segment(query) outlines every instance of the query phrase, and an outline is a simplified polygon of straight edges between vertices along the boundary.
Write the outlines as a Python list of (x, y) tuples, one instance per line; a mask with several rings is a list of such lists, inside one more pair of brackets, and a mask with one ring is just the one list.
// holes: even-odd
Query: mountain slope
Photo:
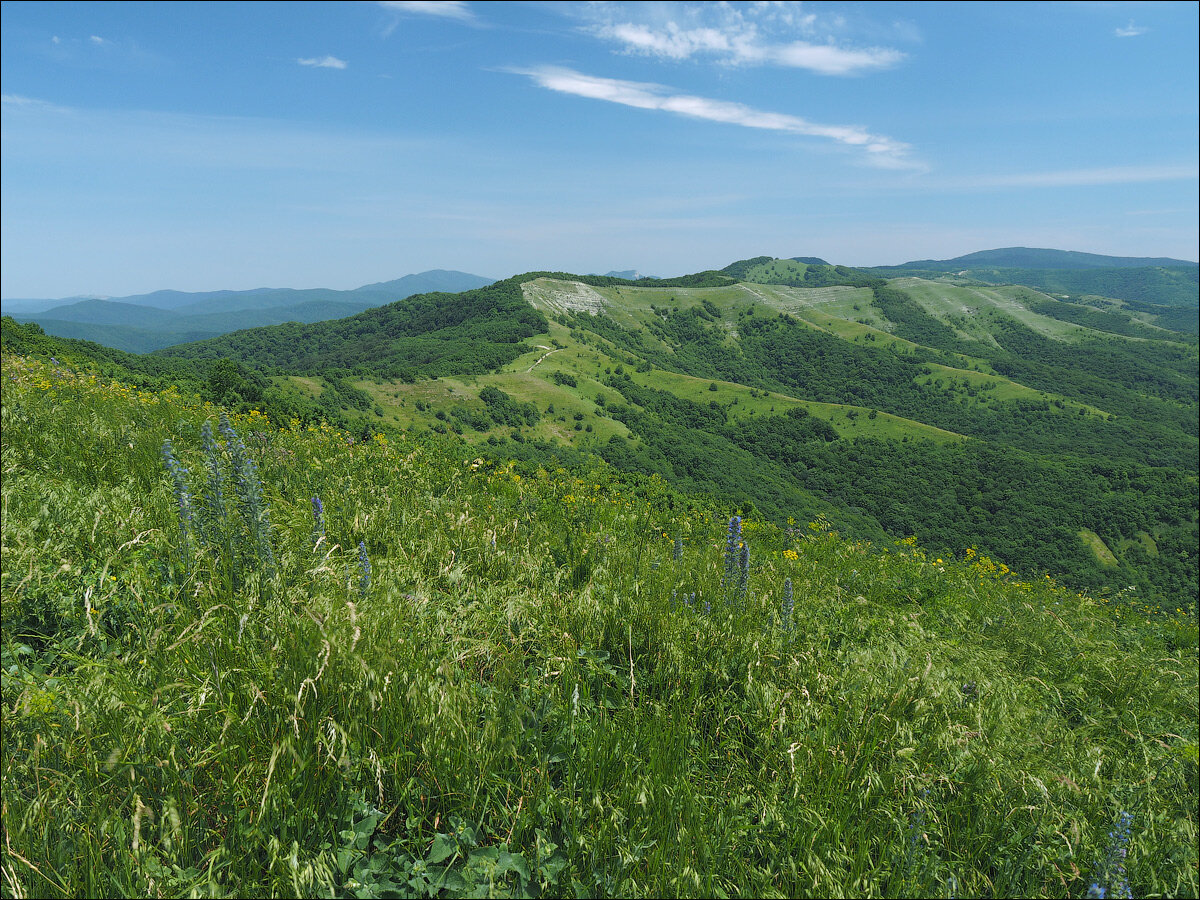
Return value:
[[(781, 484), (837, 500), (840, 521), (897, 534), (914, 533), (931, 546), (982, 547), (1011, 563), (1065, 574), (1095, 586), (1114, 581), (1080, 533), (1103, 534), (1121, 558), (1120, 569), (1131, 583), (1157, 569), (1144, 587), (1190, 605), (1195, 583), (1197, 408), (1196, 346), (1181, 335), (1159, 332), (1171, 340), (1135, 339), (1041, 314), (1034, 307), (1050, 299), (1024, 287), (972, 289), (911, 280), (873, 288), (847, 286), (810, 289), (745, 283), (717, 289), (660, 289), (645, 285), (590, 286), (545, 280), (526, 283), (527, 296), (568, 327), (572, 337), (624, 367), (573, 368), (569, 377), (618, 392), (603, 413), (629, 427), (637, 444), (596, 450), (619, 466), (657, 472), (672, 480), (777, 508)], [(827, 422), (840, 426), (835, 442), (790, 431), (784, 395), (818, 415), (812, 401), (843, 409)], [(928, 445), (914, 426), (884, 434), (853, 427), (877, 425), (886, 413), (889, 423), (918, 422), (972, 438), (969, 444)], [(685, 401), (660, 368), (710, 382), (713, 391)], [(755, 407), (768, 395), (779, 411), (748, 432)], [(1157, 534), (1154, 560), (1138, 557), (1139, 534)], [(542, 367), (569, 365), (569, 349), (548, 356)], [(632, 389), (634, 384), (673, 388), (665, 396)], [(701, 445), (701, 432), (733, 443)], [(740, 396), (725, 387), (741, 384)]]
[[(693, 276), (652, 282), (534, 272), (461, 295), (425, 295), (336, 322), (258, 329), (163, 352), (156, 360), (191, 360), (205, 368), (226, 355), (270, 378), (271, 389), (302, 407), (335, 411), (356, 428), (437, 432), (469, 445), (465, 451), (549, 468), (585, 466), (597, 456), (623, 470), (660, 476), (670, 483), (781, 521), (822, 516), (841, 532), (877, 541), (912, 535), (937, 550), (985, 553), (1020, 571), (1050, 573), (1086, 590), (1139, 591), (1164, 603), (1191, 607), (1196, 593), (1198, 406), (1197, 341), (1132, 318), (1122, 306), (1064, 302), (1025, 286), (971, 284), (909, 276), (891, 280), (818, 262), (757, 258)], [(730, 269), (760, 280), (738, 282)]]

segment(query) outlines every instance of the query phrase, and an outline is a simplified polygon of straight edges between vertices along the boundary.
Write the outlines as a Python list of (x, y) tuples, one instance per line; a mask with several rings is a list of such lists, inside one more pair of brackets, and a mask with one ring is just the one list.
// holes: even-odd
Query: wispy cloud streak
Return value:
[(1127, 26), (1115, 28), (1114, 32), (1115, 36), (1124, 38), (1140, 36), (1148, 32), (1148, 28), (1140, 26), (1136, 26), (1131, 19)]
[(474, 18), (473, 14), (464, 0), (379, 0), (379, 5), (395, 12), (425, 15), (429, 15), (462, 20), (469, 20)]
[(908, 157), (909, 145), (886, 136), (874, 134), (859, 126), (819, 124), (793, 115), (760, 110), (738, 103), (672, 92), (670, 88), (661, 85), (590, 76), (567, 68), (545, 66), (531, 69), (514, 69), (509, 71), (527, 76), (540, 86), (550, 90), (642, 109), (668, 112), (696, 119), (826, 139), (863, 151), (871, 165), (888, 168), (919, 168)]
[(834, 36), (848, 26), (842, 15), (816, 14), (800, 3), (680, 3), (628, 4), (604, 3), (585, 6), (579, 12), (594, 23), (583, 30), (616, 46), (620, 52), (674, 61), (705, 59), (732, 66), (774, 66), (805, 69), (823, 75), (848, 76), (889, 68), (905, 60), (905, 53), (889, 47), (856, 47)]
[(341, 70), (346, 69), (348, 65), (346, 61), (340, 59), (330, 55), (317, 58), (301, 58), (297, 59), (297, 63), (303, 66), (321, 68), (329, 68)]
[(724, 63), (735, 65), (770, 65), (805, 69), (826, 75), (849, 75), (892, 67), (906, 58), (902, 52), (888, 48), (846, 48), (831, 44), (820, 44), (802, 40), (782, 43), (764, 40), (754, 25), (682, 28), (674, 22), (669, 23), (656, 29), (646, 25), (627, 23), (599, 26), (591, 29), (596, 36), (620, 44), (626, 52), (674, 60), (684, 60), (696, 56), (711, 56)]

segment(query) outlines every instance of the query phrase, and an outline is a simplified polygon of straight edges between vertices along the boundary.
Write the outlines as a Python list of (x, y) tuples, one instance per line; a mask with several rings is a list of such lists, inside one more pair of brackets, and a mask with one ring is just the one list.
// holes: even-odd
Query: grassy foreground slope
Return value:
[(219, 410), (173, 392), (149, 393), (9, 355), (3, 365), (3, 607), (0, 891), (6, 896), (148, 895), (497, 896), (1083, 896), (1092, 885), (1140, 896), (1197, 894), (1197, 635), (1195, 621), (1112, 608), (1043, 580), (1021, 583), (974, 552), (935, 559), (909, 543), (882, 548), (844, 541), (820, 523), (783, 529), (748, 520), (730, 542), (724, 512), (674, 493), (655, 478), (619, 477), (609, 468), (521, 477), (504, 465), (462, 461), (414, 439), (358, 441), (330, 427), (276, 430), (255, 414), (222, 424)]

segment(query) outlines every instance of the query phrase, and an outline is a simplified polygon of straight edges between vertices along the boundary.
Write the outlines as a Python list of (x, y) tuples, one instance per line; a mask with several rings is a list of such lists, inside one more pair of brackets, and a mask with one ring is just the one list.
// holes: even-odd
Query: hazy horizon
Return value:
[[(452, 271), (489, 279), (495, 281), (525, 273), (514, 272), (499, 276), (457, 269), (438, 269), (403, 274), (377, 282), (367, 282), (341, 287), (326, 285), (257, 285), (250, 287), (204, 287), (188, 290), (182, 290), (170, 286), (129, 294), (80, 294), (56, 297), (13, 296), (0, 298), (0, 302), (46, 301), (119, 300), (132, 296), (148, 296), (158, 293), (194, 293), (199, 294), (219, 292), (246, 293), (257, 291), (288, 290), (305, 290), (320, 289), (350, 292), (378, 283), (384, 283), (412, 276), (419, 276), (431, 271)], [(644, 273), (639, 270), (622, 270), (609, 267), (602, 272), (597, 270), (571, 273), (581, 275), (600, 275), (619, 272), (638, 271), (638, 277), (671, 278), (694, 273), (703, 269), (698, 269), (691, 272), (653, 273)], [(1196, 260), (1179, 259), (1178, 262), (1190, 265), (1200, 265)], [(837, 260), (825, 260), (833, 265), (845, 265)], [(1061, 250), (1067, 248), (1024, 248)], [(546, 269), (542, 267), (541, 271), (563, 271), (558, 269)], [(987, 250), (1005, 248), (982, 248)], [(930, 256), (921, 259), (936, 259)], [(919, 260), (907, 260), (903, 262), (913, 262)], [(1145, 257), (1150, 260), (1156, 257)], [(884, 267), (890, 264), (879, 264)]]

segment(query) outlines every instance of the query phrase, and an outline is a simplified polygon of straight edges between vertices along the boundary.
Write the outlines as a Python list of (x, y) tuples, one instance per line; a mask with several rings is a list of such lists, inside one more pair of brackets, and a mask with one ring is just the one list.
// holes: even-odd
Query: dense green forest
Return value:
[(914, 535), (922, 545), (961, 553), (982, 548), (999, 559), (1019, 562), (1023, 568), (1059, 574), (1082, 587), (1096, 590), (1114, 577), (1077, 538), (1080, 528), (1095, 532), (1115, 543), (1149, 530), (1156, 534), (1156, 558), (1120, 570), (1120, 578), (1151, 596), (1190, 598), (1196, 597), (1197, 483), (1181, 470), (1039, 454), (985, 442), (939, 444), (929, 441), (840, 440), (829, 426), (798, 411), (744, 422), (730, 421), (723, 407), (706, 407), (617, 378), (609, 382), (630, 404), (608, 404), (608, 412), (634, 430), (640, 440), (640, 450), (616, 437), (600, 452), (619, 468), (658, 474), (672, 483), (733, 498), (778, 520), (790, 514), (801, 518), (829, 514), (822, 506), (834, 506), (840, 528), (878, 541), (882, 535)]
[[(1167, 328), (1179, 328), (1180, 323), (1164, 323), (1165, 327), (1147, 326), (1123, 310), (1117, 310), (1112, 303), (1095, 298), (1074, 298), (1075, 302), (1066, 302), (1048, 298), (1031, 301), (1030, 308), (1035, 312), (1100, 331), (1123, 336), (1192, 343), (1197, 340), (1194, 327), (1172, 331)], [(1130, 310), (1138, 309), (1137, 304), (1125, 304)], [(1179, 312), (1187, 312), (1186, 308), (1181, 308)]]

